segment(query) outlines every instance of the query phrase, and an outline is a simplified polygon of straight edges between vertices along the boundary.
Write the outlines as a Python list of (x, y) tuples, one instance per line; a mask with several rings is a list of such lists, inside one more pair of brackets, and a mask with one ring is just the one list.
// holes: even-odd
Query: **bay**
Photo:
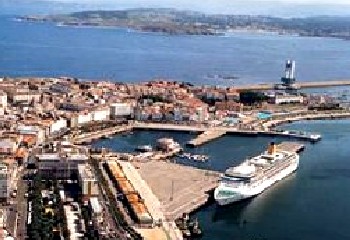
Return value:
[[(61, 27), (48, 23), (40, 24), (14, 21), (14, 16), (1, 15), (0, 20), (0, 76), (71, 76), (87, 79), (109, 79), (115, 81), (138, 82), (158, 78), (164, 78), (201, 84), (230, 86), (234, 84), (240, 84), (270, 82), (278, 82), (283, 73), (285, 59), (294, 59), (297, 63), (297, 78), (301, 81), (332, 80), (350, 78), (350, 41), (334, 39), (238, 33), (220, 37), (216, 36), (189, 36), (181, 35), (175, 36), (153, 33), (145, 33), (115, 28), (83, 28)], [(236, 80), (211, 79), (207, 77), (212, 75), (234, 76), (240, 78)]]

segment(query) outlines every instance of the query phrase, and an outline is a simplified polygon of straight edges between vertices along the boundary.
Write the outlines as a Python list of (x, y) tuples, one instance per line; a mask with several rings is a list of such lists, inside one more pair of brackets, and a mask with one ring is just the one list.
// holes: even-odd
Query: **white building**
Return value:
[(83, 199), (83, 201), (85, 201), (92, 197), (97, 196), (98, 196), (98, 184), (94, 174), (91, 168), (88, 164), (83, 164), (85, 165), (78, 165), (78, 174), (79, 184), (81, 188)]
[(89, 123), (93, 120), (93, 114), (91, 112), (85, 111), (84, 112), (80, 112), (78, 115), (78, 122), (77, 120), (78, 125), (81, 125)]
[(273, 99), (273, 103), (276, 104), (294, 104), (296, 103), (300, 104), (304, 102), (304, 97), (300, 95), (276, 95)]
[(110, 108), (103, 108), (101, 109), (97, 109), (94, 111), (92, 111), (92, 120), (95, 121), (105, 121), (110, 119)]
[(8, 138), (3, 138), (5, 139), (0, 139), (0, 155), (11, 155), (15, 153), (17, 149), (18, 145), (18, 141), (17, 143), (14, 139)]
[(112, 119), (120, 117), (123, 117), (133, 115), (133, 108), (131, 104), (129, 103), (113, 103), (115, 104), (111, 104), (110, 109), (110, 114)]
[(89, 204), (92, 214), (93, 218), (99, 223), (101, 223), (103, 220), (103, 211), (100, 203), (99, 202), (97, 197), (93, 197), (89, 199)]
[(58, 132), (66, 128), (67, 128), (67, 120), (65, 119), (57, 119), (59, 120), (54, 120), (52, 124), (51, 123), (50, 132), (51, 134), (57, 132)]
[(33, 91), (12, 91), (8, 92), (8, 98), (14, 103), (30, 103), (31, 101), (38, 102), (39, 102), (41, 98), (41, 94), (37, 92)]
[(84, 226), (83, 220), (80, 214), (81, 211), (78, 204), (73, 205), (77, 208), (75, 211), (72, 205), (65, 205), (63, 206), (65, 218), (66, 218), (66, 222), (68, 233), (68, 239), (71, 240), (77, 240), (84, 239), (84, 234), (80, 232), (83, 229), (79, 229), (79, 225)]
[(0, 115), (4, 115), (4, 112), (7, 108), (7, 95), (4, 91), (0, 90)]

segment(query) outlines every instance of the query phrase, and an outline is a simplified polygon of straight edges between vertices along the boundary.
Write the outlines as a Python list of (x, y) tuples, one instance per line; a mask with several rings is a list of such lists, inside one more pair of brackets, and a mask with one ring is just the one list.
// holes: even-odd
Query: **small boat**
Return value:
[(143, 145), (136, 147), (136, 148), (135, 150), (139, 152), (151, 152), (153, 150), (151, 145)]
[(194, 221), (189, 224), (189, 225), (191, 228), (191, 235), (194, 237), (198, 237), (202, 235), (202, 232), (199, 226), (198, 220), (196, 218)]

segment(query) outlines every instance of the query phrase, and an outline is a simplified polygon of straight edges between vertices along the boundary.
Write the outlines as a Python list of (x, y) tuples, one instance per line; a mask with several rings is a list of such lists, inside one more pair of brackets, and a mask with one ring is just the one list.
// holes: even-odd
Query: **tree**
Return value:
[(261, 92), (246, 91), (242, 91), (241, 93), (240, 91), (240, 102), (244, 104), (245, 105), (253, 105), (261, 103), (268, 100), (268, 97), (266, 96)]

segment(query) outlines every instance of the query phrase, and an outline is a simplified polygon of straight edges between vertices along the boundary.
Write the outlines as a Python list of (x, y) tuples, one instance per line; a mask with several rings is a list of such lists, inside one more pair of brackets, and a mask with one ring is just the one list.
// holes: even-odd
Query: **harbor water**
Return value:
[[(308, 121), (291, 124), (283, 128), (314, 132), (320, 132), (324, 138), (319, 142), (315, 144), (305, 142), (307, 148), (301, 155), (299, 168), (294, 174), (270, 188), (260, 195), (253, 199), (223, 207), (213, 204), (206, 207), (195, 214), (204, 233), (202, 239), (208, 239), (229, 240), (234, 239), (245, 240), (260, 239), (279, 240), (283, 239), (292, 240), (304, 239), (313, 240), (333, 239), (337, 240), (350, 239), (350, 230), (348, 226), (350, 219), (350, 207), (349, 203), (350, 195), (350, 149), (347, 145), (350, 141), (350, 120), (332, 120), (327, 121)], [(207, 163), (196, 163), (190, 160), (178, 160), (183, 164), (223, 171), (229, 166), (236, 165), (248, 157), (256, 155), (263, 151), (270, 141), (286, 141), (280, 138), (226, 136), (195, 149), (184, 149), (197, 154), (206, 154), (210, 157)], [(107, 147), (119, 151), (132, 151), (138, 145), (151, 144), (161, 137), (172, 137), (183, 145), (194, 136), (194, 134), (166, 132), (151, 132), (142, 131), (124, 136), (117, 136), (113, 139), (101, 140), (93, 143), (94, 146)]]

